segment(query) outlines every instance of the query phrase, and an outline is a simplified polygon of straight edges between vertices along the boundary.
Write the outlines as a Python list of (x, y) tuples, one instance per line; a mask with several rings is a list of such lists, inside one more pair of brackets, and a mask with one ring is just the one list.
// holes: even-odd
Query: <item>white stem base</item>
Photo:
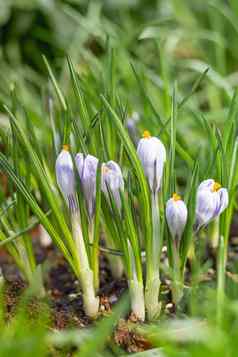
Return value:
[(143, 284), (138, 282), (134, 280), (129, 280), (129, 282), (128, 282), (131, 300), (131, 307), (132, 311), (136, 316), (139, 320), (144, 321), (145, 319), (145, 310), (144, 293), (144, 289)]
[(159, 296), (160, 284), (160, 280), (159, 276), (155, 276), (153, 279), (147, 282), (145, 292), (145, 303), (147, 315), (148, 320), (151, 321), (156, 319), (159, 317), (161, 309), (161, 303), (158, 302)]
[(97, 316), (99, 308), (99, 298), (95, 296), (94, 281), (93, 272), (90, 268), (88, 256), (82, 232), (79, 212), (75, 212), (71, 217), (72, 223), (72, 227), (73, 235), (77, 249), (78, 256), (80, 269), (80, 284), (82, 289), (83, 295), (83, 300), (84, 308), (85, 312), (89, 317), (94, 318)]
[(174, 304), (178, 305), (177, 304), (179, 303), (183, 296), (183, 283), (179, 281), (174, 281), (172, 284), (172, 288), (171, 286), (172, 292), (172, 297)]
[(219, 240), (219, 217), (217, 217), (214, 221), (213, 223), (212, 230), (210, 237), (211, 237), (210, 242), (211, 245), (213, 249), (217, 249), (218, 248)]
[(93, 273), (91, 269), (82, 269), (80, 273), (80, 280), (83, 293), (83, 300), (84, 308), (85, 312), (89, 317), (94, 318), (97, 316), (99, 309), (99, 297), (96, 297), (95, 294), (94, 286)]
[(109, 263), (111, 271), (113, 278), (117, 279), (121, 279), (123, 275), (124, 271), (124, 268), (122, 260), (120, 257), (112, 256), (108, 256)]
[(31, 278), (29, 282), (29, 284), (35, 295), (39, 298), (44, 298), (46, 295), (45, 287), (44, 286), (42, 270), (42, 267), (39, 263), (36, 268), (34, 272), (32, 273)]

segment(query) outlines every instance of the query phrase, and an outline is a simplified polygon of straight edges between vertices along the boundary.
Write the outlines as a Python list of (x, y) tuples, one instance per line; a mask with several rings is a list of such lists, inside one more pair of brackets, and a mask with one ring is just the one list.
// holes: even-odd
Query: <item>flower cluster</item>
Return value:
[[(196, 206), (196, 225), (197, 229), (207, 225), (212, 220), (219, 216), (225, 209), (228, 205), (228, 192), (226, 188), (222, 188), (220, 184), (211, 179), (209, 179), (202, 182), (197, 189)], [(157, 137), (152, 137), (148, 131), (144, 131), (143, 138), (138, 142), (137, 152), (140, 159), (152, 193), (157, 193), (160, 189), (162, 180), (164, 164), (166, 160), (166, 151), (162, 142)], [(175, 192), (172, 197), (166, 202), (166, 217), (170, 233), (173, 238), (181, 239), (187, 220), (188, 214), (186, 204)]]
[[(91, 219), (93, 218), (95, 209), (96, 189), (96, 179), (98, 163), (99, 162), (97, 158), (91, 155), (85, 155), (81, 153), (78, 153), (75, 158), (75, 162), (86, 204), (89, 217)], [(56, 176), (58, 185), (61, 190), (63, 195), (68, 203), (71, 212), (77, 208), (77, 203), (75, 187), (75, 178), (73, 161), (69, 151), (69, 147), (65, 144), (56, 161)], [(120, 211), (121, 207), (120, 191), (124, 191), (124, 183), (121, 170), (118, 164), (114, 161), (110, 161), (102, 164), (102, 175), (101, 186), (102, 190), (108, 199), (109, 191), (112, 195), (118, 210)]]
[[(161, 187), (164, 166), (166, 159), (166, 151), (164, 145), (158, 138), (151, 136), (149, 132), (145, 131), (142, 138), (138, 141), (137, 152), (144, 170), (150, 189), (153, 194), (157, 194)], [(197, 230), (206, 225), (211, 221), (220, 215), (228, 205), (228, 192), (226, 188), (222, 188), (220, 184), (211, 179), (207, 179), (200, 184), (197, 190), (196, 203), (196, 224)], [(75, 161), (87, 207), (89, 217), (92, 219), (95, 207), (96, 187), (96, 176), (98, 164), (98, 159), (91, 155), (86, 155), (79, 153), (75, 156)], [(56, 161), (56, 172), (57, 182), (62, 192), (68, 203), (70, 210), (75, 210), (77, 207), (77, 203), (75, 191), (75, 178), (73, 161), (69, 151), (69, 147), (65, 144)], [(124, 182), (121, 169), (117, 163), (112, 161), (102, 164), (102, 173), (101, 188), (107, 198), (109, 197), (109, 190), (112, 195), (118, 210), (121, 211), (121, 204), (120, 191), (124, 191)], [(186, 204), (175, 192), (172, 197), (166, 202), (166, 218), (171, 236), (175, 238), (180, 239), (183, 233), (187, 220), (188, 214)]]
[[(89, 316), (94, 316), (98, 313), (99, 300), (96, 295), (94, 274), (90, 266), (90, 262), (84, 240), (76, 191), (76, 178), (78, 174), (82, 194), (83, 194), (89, 219), (88, 231), (89, 235), (89, 241), (93, 244), (94, 234), (94, 221), (96, 201), (97, 180), (98, 170), (101, 170), (101, 189), (106, 199), (110, 204), (113, 199), (115, 207), (120, 215), (122, 208), (121, 195), (124, 190), (124, 180), (120, 166), (112, 160), (100, 165), (97, 158), (89, 154), (77, 153), (73, 162), (68, 145), (64, 145), (56, 161), (56, 176), (58, 185), (68, 205), (71, 215), (73, 236), (76, 246), (81, 269), (80, 276), (84, 302), (85, 310)], [(159, 193), (162, 187), (164, 166), (166, 161), (166, 150), (164, 145), (157, 137), (151, 136), (149, 132), (145, 131), (142, 138), (137, 143), (137, 154), (146, 179), (148, 183), (148, 191), (151, 195), (151, 216), (152, 228), (151, 232), (152, 244), (147, 247), (146, 255), (151, 257), (146, 266), (150, 267), (150, 273), (146, 278), (146, 287), (143, 286), (143, 279), (140, 274), (141, 268), (137, 271), (138, 267), (135, 263), (136, 259), (132, 250), (130, 241), (128, 238), (128, 249), (130, 253), (130, 266), (131, 272), (128, 273), (128, 282), (130, 290), (133, 311), (140, 319), (144, 320), (146, 310), (148, 319), (152, 319), (160, 313), (161, 306), (158, 301), (160, 286), (160, 276), (158, 262), (162, 240), (160, 236), (160, 216)], [(196, 202), (196, 215), (195, 230), (205, 226), (220, 215), (228, 205), (228, 191), (211, 178), (202, 182), (197, 189)], [(166, 203), (165, 214), (169, 231), (174, 243), (173, 247), (178, 248), (187, 223), (189, 213), (186, 204), (176, 192)], [(179, 296), (178, 285), (176, 281), (173, 288), (175, 299)]]

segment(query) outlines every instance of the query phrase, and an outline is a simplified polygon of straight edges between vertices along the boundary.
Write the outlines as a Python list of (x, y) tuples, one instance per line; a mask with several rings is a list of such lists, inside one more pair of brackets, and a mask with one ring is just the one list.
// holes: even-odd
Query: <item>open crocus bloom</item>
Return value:
[(102, 165), (102, 190), (107, 197), (108, 197), (108, 190), (110, 191), (115, 201), (117, 207), (120, 212), (121, 209), (121, 205), (120, 190), (123, 191), (124, 189), (124, 182), (121, 170), (119, 166), (116, 162), (112, 161), (108, 161), (110, 162), (104, 163)]
[(137, 153), (141, 161), (142, 165), (144, 169), (145, 176), (147, 177), (151, 191), (154, 193), (158, 192), (160, 188), (163, 172), (164, 165), (166, 158), (166, 152), (165, 148), (163, 144), (159, 139), (155, 137), (151, 137), (150, 133), (147, 131), (145, 131), (141, 140), (140, 138), (137, 148)]
[(69, 152), (69, 147), (68, 145), (64, 145), (62, 150), (58, 156), (56, 161), (56, 165), (55, 167), (56, 173), (57, 183), (61, 190), (69, 206), (70, 210), (74, 211), (75, 210), (77, 209), (76, 197), (75, 192), (75, 180), (73, 163), (72, 158)]
[(175, 238), (180, 239), (183, 233), (187, 220), (187, 208), (184, 202), (181, 198), (180, 196), (175, 193), (174, 193), (172, 197), (167, 201), (166, 208), (166, 217), (169, 229), (170, 232), (172, 237)]
[(228, 192), (226, 188), (222, 188), (220, 184), (216, 182), (212, 179), (207, 179), (200, 184), (197, 191), (196, 204), (196, 221), (197, 229), (204, 225), (206, 225), (212, 220), (219, 216), (227, 207), (229, 201)]
[(94, 214), (95, 207), (96, 189), (96, 177), (97, 173), (98, 159), (92, 155), (88, 155), (84, 156), (82, 153), (78, 153), (75, 158), (75, 161), (77, 169), (79, 174), (83, 192), (86, 202), (88, 213), (90, 218), (92, 218)]

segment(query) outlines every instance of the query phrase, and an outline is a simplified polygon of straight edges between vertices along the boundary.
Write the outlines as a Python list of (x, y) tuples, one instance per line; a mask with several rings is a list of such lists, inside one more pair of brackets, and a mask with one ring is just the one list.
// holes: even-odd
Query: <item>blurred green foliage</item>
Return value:
[[(129, 111), (137, 110), (141, 115), (139, 129), (150, 128), (153, 133), (157, 134), (161, 128), (156, 115), (157, 110), (164, 122), (170, 117), (171, 95), (175, 80), (178, 84), (178, 101), (189, 95), (198, 76), (209, 68), (206, 78), (200, 83), (194, 94), (178, 114), (178, 140), (194, 158), (199, 154), (201, 163), (205, 173), (211, 144), (209, 135), (199, 114), (203, 113), (210, 124), (217, 123), (218, 129), (222, 127), (228, 112), (231, 99), (238, 82), (237, 62), (238, 58), (237, 36), (238, 32), (238, 0), (214, 0), (209, 2), (193, 0), (111, 0), (99, 1), (61, 0), (0, 0), (0, 105), (11, 103), (10, 88), (15, 81), (19, 99), (27, 110), (40, 146), (47, 158), (52, 150), (50, 121), (43, 120), (46, 116), (46, 98), (53, 92), (47, 80), (48, 76), (41, 54), (46, 56), (57, 76), (61, 90), (74, 102), (66, 64), (66, 54), (72, 58), (91, 107), (91, 117), (95, 113), (94, 102), (99, 107), (99, 96), (111, 79), (109, 58), (116, 57), (115, 80), (112, 87), (117, 89), (117, 93), (127, 103)], [(185, 341), (169, 340), (168, 335), (158, 336), (157, 326), (146, 331), (156, 347), (165, 346), (166, 353), (159, 351), (157, 355), (179, 356), (223, 356), (225, 352), (233, 357), (237, 347), (237, 304), (226, 300), (227, 313), (224, 325), (216, 330), (214, 323), (214, 294), (211, 298), (201, 292), (192, 291), (190, 311), (192, 317), (200, 317), (208, 322), (206, 337), (202, 334), (204, 325), (188, 320), (187, 326), (179, 321), (177, 326), (185, 330)], [(0, 343), (0, 354), (9, 356), (24, 345), (21, 356), (37, 354), (34, 349), (36, 339), (41, 354), (41, 342), (47, 338), (45, 330), (34, 330), (26, 318), (21, 323), (29, 327), (24, 333), (17, 324), (10, 328), (9, 338), (4, 335), (8, 330), (3, 330), (4, 343)], [(1, 105), (2, 113), (0, 117), (1, 145), (5, 148), (8, 142), (8, 123)], [(179, 182), (186, 182), (188, 171), (179, 157), (175, 160)], [(228, 285), (233, 286), (228, 292), (232, 299), (237, 299), (237, 289), (234, 281), (228, 280)], [(193, 338), (200, 332), (204, 341), (195, 341), (186, 335), (187, 331), (192, 331)], [(56, 119), (60, 130), (60, 115), (56, 104)], [(168, 324), (162, 326), (164, 331), (174, 327)], [(131, 64), (139, 75), (135, 76)], [(61, 338), (67, 340), (67, 334)], [(220, 343), (214, 344), (214, 338)], [(27, 335), (28, 339), (21, 338)], [(20, 341), (19, 345), (16, 333)], [(28, 350), (26, 355), (24, 348)]]

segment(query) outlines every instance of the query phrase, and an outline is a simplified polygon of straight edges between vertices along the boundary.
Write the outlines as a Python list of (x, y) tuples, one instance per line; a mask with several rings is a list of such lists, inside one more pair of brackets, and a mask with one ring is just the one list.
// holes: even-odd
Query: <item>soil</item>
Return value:
[[(52, 317), (52, 329), (63, 329), (67, 327), (71, 327), (84, 328), (94, 323), (84, 314), (82, 298), (79, 287), (74, 275), (70, 270), (65, 260), (53, 245), (47, 248), (42, 247), (39, 242), (37, 229), (33, 233), (33, 239), (34, 249), (36, 253), (37, 262), (46, 264), (47, 273), (44, 274), (46, 291)], [(122, 294), (127, 288), (127, 282), (125, 278), (116, 281), (111, 274), (106, 256), (102, 254), (100, 256), (100, 288), (99, 292), (101, 307), (101, 314), (110, 313), (112, 307), (118, 300)], [(20, 275), (18, 270), (11, 257), (7, 254), (5, 250), (1, 248), (0, 253), (0, 264), (6, 283), (6, 287), (5, 291), (7, 316), (10, 318), (14, 311), (15, 306), (26, 286)], [(140, 335), (136, 334), (131, 326), (133, 322), (137, 322), (134, 316), (130, 315), (127, 320), (120, 320), (117, 328), (114, 333), (114, 342), (128, 352), (140, 352), (151, 348), (150, 343)], [(238, 275), (231, 269), (233, 265), (238, 263), (238, 239), (235, 235), (237, 231), (236, 227), (232, 227), (231, 237), (228, 255), (227, 273), (227, 277), (237, 284), (238, 282)], [(170, 283), (168, 279), (164, 278), (162, 285), (162, 294), (164, 302), (166, 315), (174, 316), (175, 312), (175, 308), (171, 301), (171, 295), (169, 287)], [(215, 266), (215, 256), (212, 249), (206, 249), (208, 256), (212, 263), (206, 275), (202, 277), (203, 281), (214, 280), (216, 275)], [(166, 259), (166, 253), (163, 253), (163, 259)]]

